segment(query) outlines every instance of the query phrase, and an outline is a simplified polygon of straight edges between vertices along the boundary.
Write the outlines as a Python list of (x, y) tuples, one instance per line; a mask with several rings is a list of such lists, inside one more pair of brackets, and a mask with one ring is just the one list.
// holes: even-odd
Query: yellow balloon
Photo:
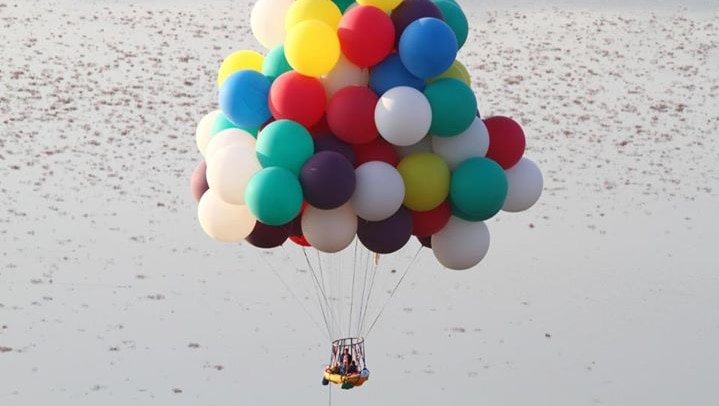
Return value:
[(445, 201), (448, 196), (450, 187), (450, 171), (447, 165), (441, 157), (433, 153), (425, 152), (411, 154), (401, 160), (397, 168), (405, 183), (405, 194), (404, 205), (408, 208), (415, 211), (428, 211), (435, 208)]
[(253, 70), (261, 72), (264, 60), (264, 56), (258, 52), (247, 50), (240, 50), (229, 55), (222, 63), (218, 71), (218, 87), (221, 86), (225, 79), (233, 73), (242, 70)]
[(330, 0), (297, 0), (289, 8), (285, 17), (285, 26), (287, 33), (298, 23), (308, 20), (317, 20), (325, 23), (336, 30), (342, 17), (342, 13), (335, 3)]
[(368, 5), (376, 7), (381, 9), (386, 12), (390, 11), (397, 7), (403, 0), (355, 0), (360, 5)]
[(469, 73), (466, 68), (460, 61), (456, 60), (449, 69), (448, 69), (443, 73), (427, 81), (430, 84), (440, 79), (449, 78), (457, 79), (465, 83), (466, 85), (471, 87), (471, 77)]
[(337, 63), (341, 53), (339, 40), (336, 31), (328, 25), (320, 21), (314, 20), (308, 20), (297, 24), (288, 32), (285, 44), (285, 55), (288, 62), (295, 71), (306, 76), (319, 77), (331, 71)]

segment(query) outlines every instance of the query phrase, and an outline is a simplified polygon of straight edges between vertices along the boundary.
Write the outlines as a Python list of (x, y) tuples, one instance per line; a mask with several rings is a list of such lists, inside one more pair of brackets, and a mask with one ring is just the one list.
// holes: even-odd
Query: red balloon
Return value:
[(313, 137), (321, 136), (324, 135), (331, 134), (331, 131), (327, 122), (326, 115), (323, 116), (315, 125), (307, 129)]
[(486, 157), (491, 159), (498, 163), (504, 169), (508, 169), (517, 164), (523, 155), (526, 145), (525, 135), (520, 125), (510, 118), (502, 116), (495, 116), (482, 120), (488, 129), (489, 137), (489, 148)]
[(377, 138), (379, 134), (374, 119), (375, 108), (379, 98), (371, 89), (361, 86), (348, 86), (337, 92), (331, 99), (327, 108), (327, 120), (330, 128), (335, 135), (342, 140), (351, 144), (361, 144), (368, 143)]
[(199, 202), (202, 196), (209, 188), (208, 183), (206, 179), (206, 165), (205, 161), (200, 161), (197, 165), (192, 174), (190, 184), (192, 194), (195, 202)]
[(289, 239), (293, 242), (301, 246), (308, 247), (312, 246), (311, 245), (306, 239), (304, 236), (300, 235), (301, 236), (290, 236)]
[(309, 129), (320, 121), (325, 112), (327, 101), (326, 93), (324, 87), (319, 79), (302, 75), (294, 71), (290, 71), (280, 75), (273, 83), (269, 95), (269, 107), (274, 119), (287, 119), (295, 121)]
[(429, 211), (421, 212), (411, 211), (413, 223), (413, 227), (412, 234), (419, 237), (428, 237), (440, 231), (448, 222), (451, 216), (451, 207), (448, 201), (445, 201), (436, 208)]
[(355, 167), (358, 167), (363, 164), (370, 161), (380, 161), (385, 162), (395, 167), (399, 164), (400, 160), (395, 149), (392, 144), (391, 144), (379, 136), (369, 143), (357, 145), (353, 145), (353, 148), (355, 156)]
[(380, 9), (372, 6), (357, 6), (344, 14), (337, 29), (342, 52), (349, 61), (362, 68), (373, 66), (385, 59), (394, 46), (395, 38), (395, 27), (390, 17)]

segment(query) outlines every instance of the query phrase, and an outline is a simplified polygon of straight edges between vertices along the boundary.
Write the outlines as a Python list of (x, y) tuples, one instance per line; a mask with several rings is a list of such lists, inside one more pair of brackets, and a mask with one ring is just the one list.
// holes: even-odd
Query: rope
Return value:
[[(354, 304), (355, 283), (356, 269), (356, 263), (357, 262), (353, 261), (353, 271), (352, 282), (350, 302), (350, 307), (348, 327), (348, 336), (352, 336), (352, 320)], [(355, 240), (354, 253), (355, 260), (356, 260), (357, 246), (357, 240)]]
[[(330, 320), (328, 320), (328, 315), (326, 312), (325, 307), (322, 306), (322, 299), (324, 299), (325, 305), (327, 308), (327, 313), (329, 310), (329, 305), (325, 294), (322, 288), (319, 284), (319, 280), (318, 280), (313, 267), (307, 255), (305, 248), (303, 246), (302, 250), (314, 282), (313, 287), (314, 285), (315, 290), (318, 300), (328, 332), (329, 338), (332, 338), (331, 326), (332, 324)], [(319, 293), (317, 292), (319, 289)]]

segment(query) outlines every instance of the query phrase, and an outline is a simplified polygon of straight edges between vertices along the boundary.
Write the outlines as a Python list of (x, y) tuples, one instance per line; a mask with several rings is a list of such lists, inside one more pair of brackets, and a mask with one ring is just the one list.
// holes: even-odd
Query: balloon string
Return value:
[[(320, 308), (322, 312), (326, 327), (327, 327), (329, 338), (331, 341), (332, 337), (331, 324), (328, 318), (329, 308), (329, 304), (325, 293), (320, 285), (314, 269), (304, 247), (303, 246), (302, 250), (311, 275), (313, 280), (313, 284)], [(325, 304), (323, 307), (323, 298)]]

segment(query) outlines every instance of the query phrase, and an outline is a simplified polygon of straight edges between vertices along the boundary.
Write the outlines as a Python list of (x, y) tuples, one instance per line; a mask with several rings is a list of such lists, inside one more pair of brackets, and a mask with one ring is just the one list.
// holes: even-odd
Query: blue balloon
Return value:
[(370, 79), (369, 86), (378, 96), (382, 96), (387, 91), (395, 87), (402, 86), (412, 87), (422, 92), (425, 87), (425, 81), (411, 74), (403, 64), (399, 55), (395, 53), (390, 55), (378, 64), (371, 68), (370, 73)]
[(448, 24), (437, 18), (426, 17), (415, 21), (406, 28), (399, 41), (399, 54), (402, 62), (410, 73), (422, 79), (428, 79), (440, 75), (450, 68), (456, 59), (458, 48), (457, 39), (454, 32)]
[(220, 109), (227, 119), (237, 126), (245, 128), (259, 127), (271, 117), (268, 100), (271, 83), (267, 77), (257, 71), (249, 70), (242, 70), (229, 75), (219, 90), (219, 103)]

